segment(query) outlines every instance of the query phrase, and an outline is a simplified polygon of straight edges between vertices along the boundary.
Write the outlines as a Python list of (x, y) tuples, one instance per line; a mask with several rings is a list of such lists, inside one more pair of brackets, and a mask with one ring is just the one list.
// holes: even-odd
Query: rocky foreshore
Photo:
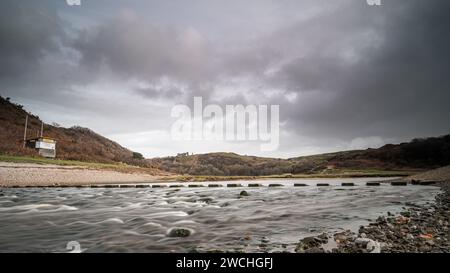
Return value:
[(381, 216), (373, 222), (366, 226), (361, 226), (358, 232), (347, 231), (330, 235), (326, 234), (302, 239), (297, 246), (296, 252), (301, 253), (322, 253), (326, 252), (343, 253), (450, 253), (450, 232), (449, 228), (450, 214), (450, 183), (446, 182), (439, 185), (443, 191), (437, 195), (434, 203), (422, 205), (418, 205), (411, 203), (407, 203), (405, 209), (398, 215), (394, 215), (387, 211), (387, 216)]

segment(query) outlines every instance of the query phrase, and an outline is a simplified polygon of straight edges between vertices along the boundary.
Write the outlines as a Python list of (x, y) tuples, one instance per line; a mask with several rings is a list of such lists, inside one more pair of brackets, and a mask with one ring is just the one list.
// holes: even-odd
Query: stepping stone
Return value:
[(227, 184), (227, 187), (242, 187), (242, 185), (240, 184)]
[(353, 183), (343, 183), (340, 185), (345, 186), (355, 186), (355, 184)]
[(219, 187), (223, 187), (223, 185), (219, 184), (209, 184), (208, 187), (214, 188)]
[(318, 183), (317, 186), (319, 187), (323, 187), (330, 186), (330, 184), (326, 183)]
[(120, 185), (120, 188), (134, 188), (137, 186), (135, 185)]
[(262, 187), (262, 185), (261, 184), (253, 183), (252, 184), (248, 184), (248, 187)]
[(366, 185), (369, 186), (380, 186), (381, 185), (380, 182), (367, 182)]
[(307, 184), (297, 183), (293, 185), (295, 186), (293, 187), (302, 187), (309, 186)]
[(283, 185), (281, 184), (269, 184), (268, 187), (283, 187)]
[(414, 185), (421, 185), (421, 181), (419, 180), (413, 180), (415, 179), (411, 180), (411, 184)]
[(190, 188), (204, 187), (202, 186), (204, 185), (197, 184), (191, 184), (187, 186)]
[(421, 185), (433, 185), (437, 183), (437, 181), (422, 181), (418, 184)]
[(105, 185), (102, 187), (107, 188), (119, 188), (119, 185)]

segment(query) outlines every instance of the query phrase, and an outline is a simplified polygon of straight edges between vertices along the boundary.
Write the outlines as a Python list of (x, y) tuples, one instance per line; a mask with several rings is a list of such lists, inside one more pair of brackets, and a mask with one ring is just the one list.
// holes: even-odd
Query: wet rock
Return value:
[(204, 197), (199, 199), (200, 202), (204, 202), (208, 204), (210, 204), (213, 200), (213, 198), (208, 197)]
[(323, 248), (322, 249), (322, 245), (328, 242), (328, 237), (326, 234), (322, 234), (316, 237), (312, 236), (313, 237), (307, 237), (301, 240), (296, 247), (295, 252), (300, 253), (321, 253), (325, 252)]
[(411, 217), (411, 213), (408, 211), (404, 211), (399, 214), (405, 217), (409, 217), (407, 218)]
[(385, 217), (383, 216), (381, 216), (377, 218), (376, 221), (377, 224), (383, 224), (387, 223), (387, 221)]
[(334, 239), (337, 244), (344, 245), (350, 242), (354, 241), (355, 237), (355, 234), (349, 230), (343, 232), (334, 234)]
[(322, 248), (316, 247), (312, 247), (314, 248), (307, 249), (303, 252), (306, 253), (325, 253), (325, 250)]
[(244, 190), (245, 191), (241, 191), (239, 196), (242, 197), (246, 197), (251, 195), (246, 191)]
[(168, 234), (168, 237), (187, 237), (191, 235), (191, 231), (187, 229), (181, 228), (174, 228), (170, 230)]
[(322, 235), (317, 236), (318, 239), (322, 240), (323, 245), (324, 244), (328, 242), (328, 240), (329, 236), (325, 233), (320, 234)]
[(396, 224), (401, 225), (406, 224), (410, 222), (410, 219), (406, 217), (402, 216), (400, 216), (395, 219)]

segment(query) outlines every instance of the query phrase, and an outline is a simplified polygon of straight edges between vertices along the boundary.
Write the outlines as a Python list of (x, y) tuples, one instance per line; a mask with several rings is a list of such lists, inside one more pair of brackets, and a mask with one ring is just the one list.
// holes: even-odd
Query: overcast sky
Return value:
[[(365, 0), (203, 0), (156, 1), (82, 0), (82, 6), (68, 6), (64, 0), (1, 0), (0, 5), (0, 94), (20, 103), (48, 123), (55, 122), (67, 127), (78, 125), (89, 128), (149, 157), (173, 155), (179, 152), (201, 153), (223, 151), (264, 156), (288, 157), (341, 150), (378, 147), (386, 143), (407, 141), (416, 137), (435, 136), (450, 133), (450, 51), (450, 0), (382, 0), (382, 7), (368, 6)], [(261, 152), (259, 142), (171, 141), (170, 128), (174, 121), (170, 114), (172, 106), (179, 103), (192, 105), (194, 96), (202, 96), (205, 104), (280, 104), (280, 147), (275, 152)]]

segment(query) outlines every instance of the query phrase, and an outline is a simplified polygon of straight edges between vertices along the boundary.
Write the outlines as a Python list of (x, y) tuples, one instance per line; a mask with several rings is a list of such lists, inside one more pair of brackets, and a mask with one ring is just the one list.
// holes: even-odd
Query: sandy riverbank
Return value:
[(109, 170), (101, 170), (91, 169), (83, 167), (72, 166), (45, 165), (25, 163), (16, 163), (0, 162), (0, 186), (6, 187), (17, 186), (24, 186), (67, 185), (98, 184), (119, 183), (154, 182), (162, 177), (159, 176), (141, 173), (125, 173)]
[[(138, 168), (126, 168), (122, 171), (114, 168), (99, 168), (83, 165), (64, 165), (48, 164), (28, 163), (6, 162), (0, 161), (0, 187), (27, 186), (47, 186), (56, 185), (70, 186), (100, 184), (114, 184), (164, 182), (194, 182), (213, 181), (273, 179), (283, 179), (287, 178), (291, 179), (302, 178), (312, 179), (317, 178), (353, 178), (353, 176), (344, 174), (333, 176), (317, 176), (312, 175), (303, 177), (292, 177), (288, 176), (284, 177), (273, 176), (261, 177), (245, 177), (223, 176), (188, 176), (171, 174), (160, 172), (147, 172)], [(413, 180), (420, 181), (446, 181), (450, 180), (450, 166), (400, 179), (409, 182)], [(369, 175), (366, 177), (374, 177)]]
[(407, 178), (405, 178), (409, 180), (430, 181), (450, 181), (450, 166), (446, 166), (444, 167), (425, 172), (414, 175)]

